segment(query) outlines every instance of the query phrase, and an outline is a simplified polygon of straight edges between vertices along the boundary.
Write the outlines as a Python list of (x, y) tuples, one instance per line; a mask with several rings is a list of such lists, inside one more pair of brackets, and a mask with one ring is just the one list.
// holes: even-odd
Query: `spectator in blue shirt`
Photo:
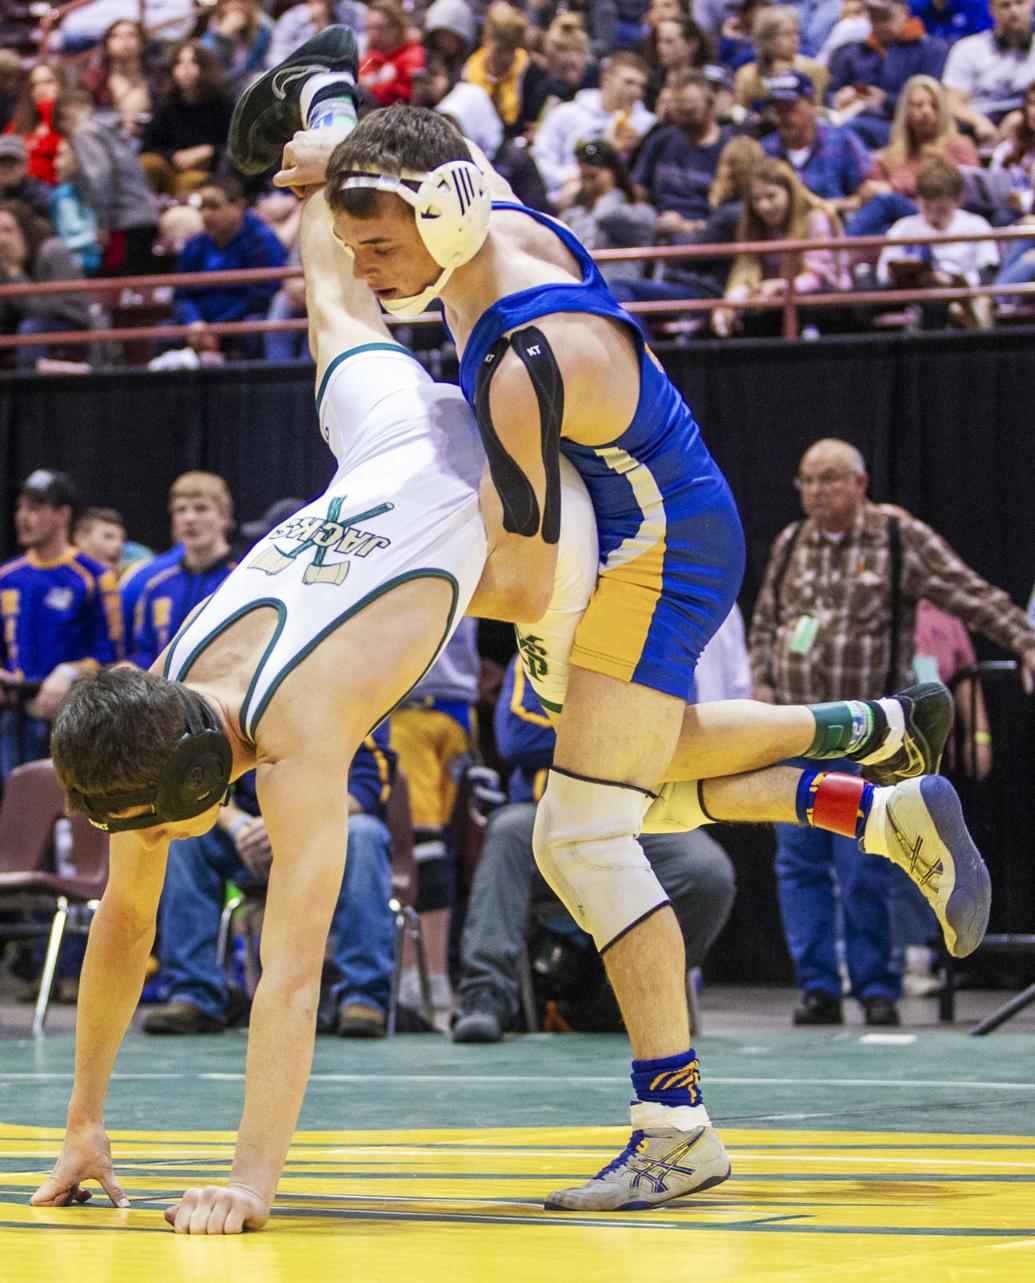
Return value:
[(987, 0), (912, 0), (912, 12), (923, 24), (928, 34), (939, 38), (950, 44), (963, 37), (975, 34), (994, 26)]
[(808, 77), (798, 71), (786, 71), (766, 81), (767, 101), (775, 113), (777, 129), (763, 140), (763, 147), (769, 155), (786, 160), (802, 183), (814, 194), (828, 201), (835, 210), (851, 205), (853, 196), (870, 171), (871, 165), (867, 151), (856, 137), (848, 131), (817, 118), (814, 85)]
[(927, 34), (921, 21), (910, 14), (908, 0), (866, 0), (871, 32), (868, 39), (846, 43), (838, 48), (831, 59), (830, 101), (836, 109), (850, 114), (845, 126), (856, 133), (868, 148), (876, 149), (887, 145), (898, 95), (910, 77), (922, 74), (940, 80), (949, 46), (942, 40)]
[[(61, 699), (77, 676), (122, 657), (122, 619), (115, 580), (110, 570), (74, 547), (69, 536), (76, 500), (73, 484), (64, 473), (40, 469), (25, 479), (17, 500), (15, 517), (18, 540), (25, 554), (0, 566), (0, 752), (0, 780), (4, 781), (18, 763), (47, 757), (50, 723)], [(25, 709), (18, 709), (20, 685), (43, 683)]]
[[(208, 272), (247, 268), (278, 267), (285, 263), (286, 251), (276, 234), (248, 206), (244, 189), (239, 179), (229, 176), (208, 181), (200, 188), (199, 197), (204, 230), (188, 240), (181, 254), (177, 270), (181, 272)], [(265, 317), (278, 282), (219, 287), (187, 286), (176, 288), (173, 321), (178, 324), (228, 322)]]
[(145, 578), (134, 610), (132, 641), (128, 656), (133, 663), (144, 669), (150, 668), (192, 610), (221, 584), (236, 564), (231, 555), (229, 535), (233, 522), (232, 500), (225, 481), (214, 474), (194, 471), (181, 475), (172, 486), (169, 500), (173, 542), (183, 549), (178, 561), (157, 568), (154, 560), (141, 574)]
[(639, 149), (630, 174), (642, 197), (659, 211), (658, 239), (675, 239), (692, 235), (701, 229), (710, 213), (709, 194), (728, 135), (717, 123), (715, 112), (715, 88), (702, 71), (686, 70), (673, 73), (667, 85), (669, 123), (659, 125), (647, 135)]
[[(150, 1034), (216, 1033), (226, 1027), (228, 993), (221, 960), (217, 955), (217, 936), (228, 881), (245, 890), (259, 890), (267, 885), (273, 854), (255, 794), (254, 771), (236, 783), (233, 800), (222, 809), (217, 826), (203, 836), (170, 843), (159, 925), (162, 978), (169, 990), (169, 1001), (149, 1014), (142, 1027)], [(365, 742), (352, 763), (348, 776), (349, 818), (345, 872), (331, 929), (336, 976), (330, 991), (335, 1013), (332, 1026), (342, 1036), (375, 1037), (384, 1036), (394, 960), (394, 918), (389, 906), (391, 888), (390, 839), (383, 812), (394, 772), (394, 755), (388, 747), (389, 726), (382, 724)]]
[[(537, 802), (542, 794), (556, 739), (553, 727), (515, 657), (507, 668), (495, 715), (496, 744), (501, 756), (514, 767), (509, 786), (509, 802), (491, 815), (481, 858), (475, 873), (461, 945), (460, 1016), (453, 1035), (456, 1042), (497, 1042), (518, 1013), (518, 963), (525, 941), (532, 896), (551, 896), (536, 868), (531, 844)], [(644, 835), (639, 841), (670, 898), (685, 941), (687, 968), (699, 966), (729, 915), (735, 892), (733, 867), (720, 845), (700, 829), (690, 833)]]

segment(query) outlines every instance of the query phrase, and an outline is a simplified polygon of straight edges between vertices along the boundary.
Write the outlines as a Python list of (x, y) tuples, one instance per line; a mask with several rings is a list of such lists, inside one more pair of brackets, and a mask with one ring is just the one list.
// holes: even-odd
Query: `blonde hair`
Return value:
[(203, 471), (189, 471), (179, 476), (174, 482), (169, 493), (169, 505), (170, 511), (178, 499), (204, 499), (212, 501), (224, 517), (233, 518), (233, 501), (226, 481), (216, 474)]
[[(909, 78), (900, 92), (891, 129), (890, 140), (882, 155), (884, 166), (890, 172), (916, 160), (942, 157), (958, 136), (957, 128), (949, 108), (947, 96), (941, 83), (931, 76), (919, 74)], [(908, 115), (911, 98), (916, 89), (924, 89), (932, 96), (938, 115), (937, 134), (935, 139), (918, 147), (911, 136)]]
[[(783, 187), (788, 195), (788, 208), (784, 225), (780, 230), (780, 239), (806, 239), (810, 233), (809, 220), (816, 211), (822, 212), (829, 221), (832, 236), (841, 236), (842, 229), (840, 221), (830, 206), (801, 183), (787, 162), (773, 157), (767, 157), (755, 166), (749, 177), (744, 210), (737, 229), (737, 241), (761, 241), (771, 237), (771, 230), (754, 211), (751, 198), (751, 190), (761, 183)], [(763, 266), (761, 254), (752, 252), (738, 255), (731, 270), (727, 291), (737, 285), (754, 286), (762, 280)], [(802, 251), (786, 254), (788, 262), (786, 269), (787, 275), (797, 275), (802, 269)]]
[(709, 204), (713, 209), (732, 201), (746, 199), (748, 188), (754, 169), (765, 156), (762, 146), (756, 139), (745, 135), (735, 137), (726, 144), (720, 155), (714, 179), (709, 192)]
[(565, 13), (557, 16), (551, 23), (546, 32), (543, 42), (543, 53), (549, 58), (562, 53), (578, 53), (588, 57), (591, 51), (590, 40), (578, 16), (571, 13)]
[(518, 50), (526, 45), (528, 30), (527, 20), (521, 12), (504, 0), (496, 0), (486, 11), (483, 32), (483, 43), (487, 38), (510, 50)]
[(796, 29), (800, 30), (800, 20), (798, 11), (790, 5), (767, 5), (758, 11), (752, 26), (752, 38), (756, 48), (759, 71), (764, 74), (773, 61), (763, 47), (775, 37), (786, 23), (793, 22)]

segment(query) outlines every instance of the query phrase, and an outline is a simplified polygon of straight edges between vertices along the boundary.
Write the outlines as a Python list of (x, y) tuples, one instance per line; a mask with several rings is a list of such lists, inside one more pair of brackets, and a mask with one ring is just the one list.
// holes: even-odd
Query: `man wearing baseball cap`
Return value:
[(0, 566), (0, 616), (3, 625), (0, 637), (0, 781), (4, 781), (17, 764), (47, 756), (50, 724), (58, 703), (75, 680), (84, 673), (122, 657), (122, 612), (114, 576), (109, 569), (71, 544), (69, 531), (77, 503), (74, 483), (65, 473), (38, 468), (21, 484), (15, 510), (16, 532), (24, 554)]
[(851, 198), (869, 173), (870, 161), (865, 148), (849, 131), (817, 117), (814, 84), (803, 72), (789, 70), (768, 78), (763, 82), (766, 93), (766, 102), (776, 119), (776, 130), (764, 138), (763, 147), (768, 154), (785, 160), (808, 189), (826, 200), (836, 209), (851, 203)]
[(28, 176), (27, 157), (25, 142), (21, 136), (13, 134), (0, 134), (0, 200), (19, 200), (30, 206), (40, 216), (49, 217), (50, 196), (53, 189), (41, 181)]

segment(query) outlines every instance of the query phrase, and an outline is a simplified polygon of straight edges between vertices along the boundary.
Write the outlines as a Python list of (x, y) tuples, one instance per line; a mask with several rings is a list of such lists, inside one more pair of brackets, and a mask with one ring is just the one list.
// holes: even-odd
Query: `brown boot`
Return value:
[(144, 1033), (160, 1035), (200, 1034), (222, 1032), (225, 1027), (225, 1022), (210, 1015), (188, 1000), (175, 1000), (154, 1009), (143, 1022)]

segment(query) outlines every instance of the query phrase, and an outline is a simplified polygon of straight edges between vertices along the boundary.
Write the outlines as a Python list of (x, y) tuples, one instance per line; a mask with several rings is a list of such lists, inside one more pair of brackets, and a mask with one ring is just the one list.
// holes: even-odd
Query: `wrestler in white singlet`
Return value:
[[(488, 550), (478, 495), (485, 459), (473, 414), (457, 386), (436, 383), (407, 349), (385, 342), (344, 352), (328, 368), (317, 395), (321, 431), (340, 467), (325, 493), (265, 536), (174, 638), (167, 652), (164, 676), (184, 681), (197, 657), (218, 634), (251, 610), (272, 606), (281, 619), (254, 676), (239, 713), (242, 731), (253, 740), (261, 716), (281, 681), (322, 639), (373, 600), (411, 578), (442, 578), (453, 587), (453, 607), (429, 668), (461, 618), (481, 576)], [(586, 489), (574, 469), (565, 463), (562, 473), (562, 526), (553, 600), (545, 618), (518, 631), (530, 680), (549, 708), (563, 704), (572, 636), (596, 584), (598, 554), (595, 521)], [(356, 655), (356, 664), (377, 664), (377, 654)]]

